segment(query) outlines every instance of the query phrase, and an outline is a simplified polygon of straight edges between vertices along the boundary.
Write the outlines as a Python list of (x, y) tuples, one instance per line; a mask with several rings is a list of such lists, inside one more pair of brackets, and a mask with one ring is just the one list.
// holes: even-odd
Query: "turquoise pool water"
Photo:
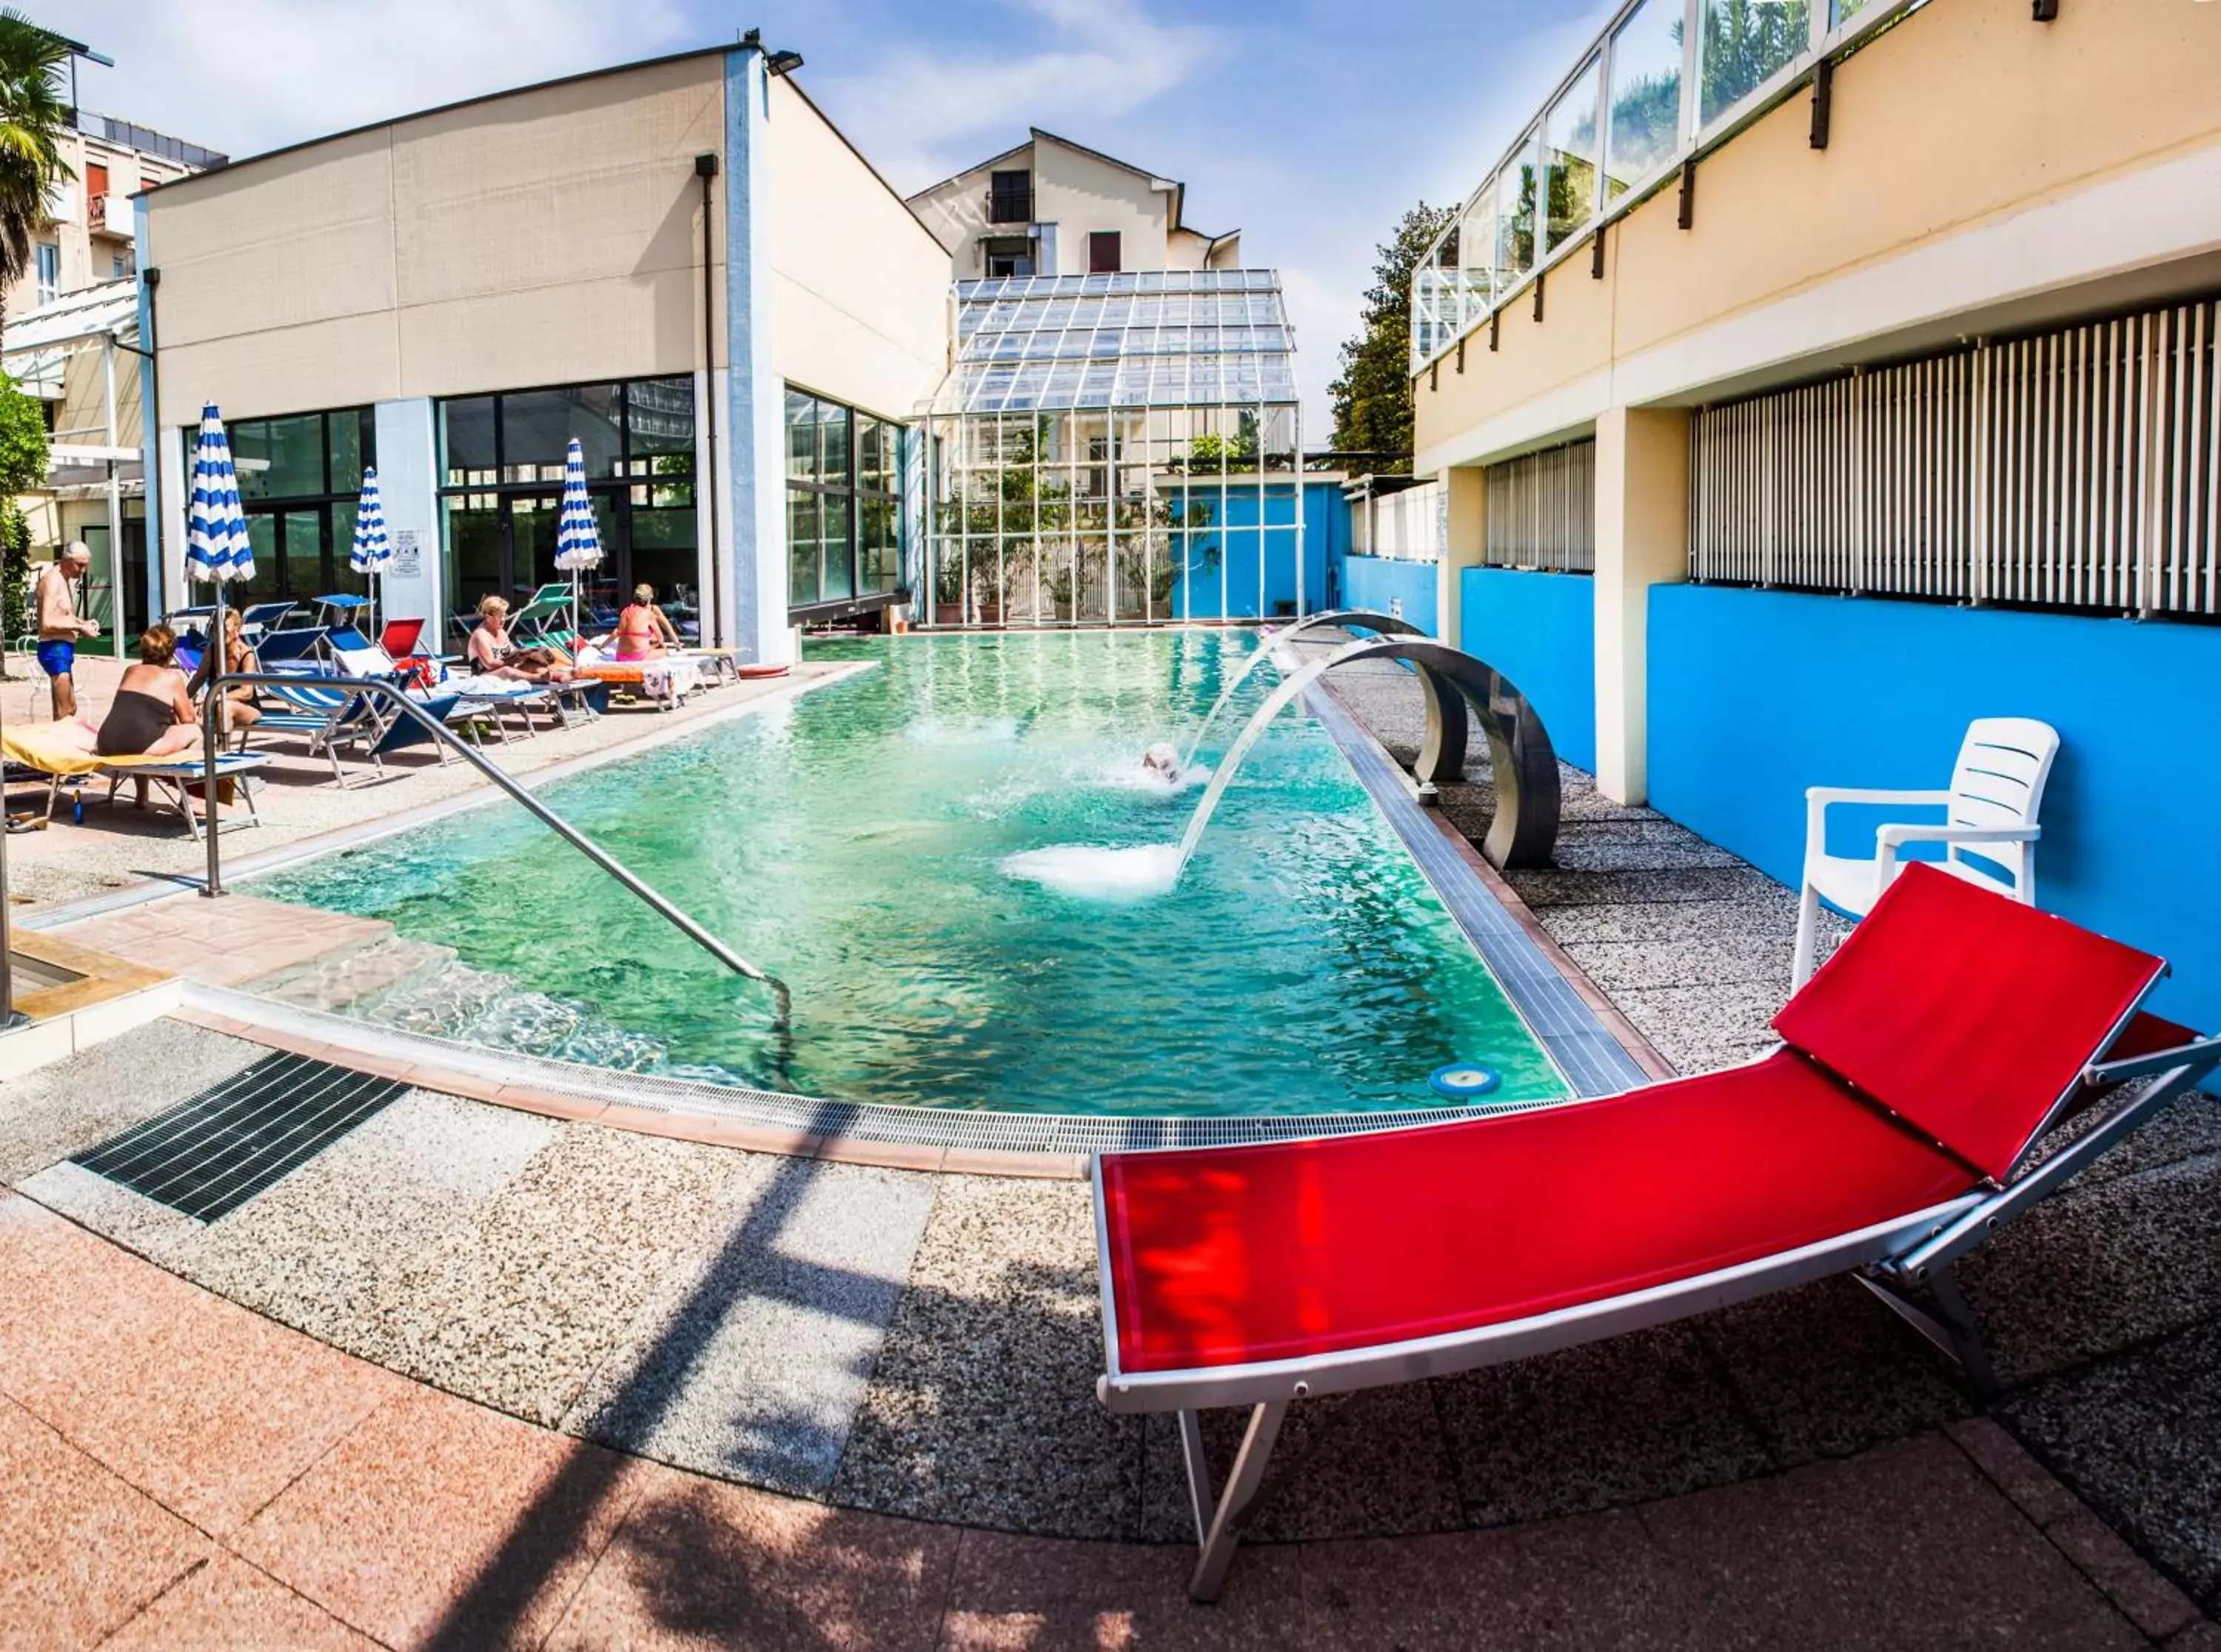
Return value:
[[(632, 1068), (779, 1088), (841, 1100), (1017, 1112), (1257, 1115), (1436, 1107), (1428, 1074), (1454, 1059), (1499, 1069), (1506, 1100), (1560, 1096), (1566, 1087), (1317, 724), (1292, 709), (1251, 752), (1176, 890), (1125, 898), (1075, 894), (1011, 875), (1010, 857), (1065, 846), (1125, 849), (1176, 841), (1201, 789), (1174, 791), (1144, 776), (1139, 757), (1153, 742), (1186, 739), (1255, 640), (1249, 633), (1158, 632), (934, 638), (811, 646), (811, 658), (869, 658), (878, 670), (548, 788), (548, 802), (793, 993), (793, 1046), (785, 1071), (762, 989), (731, 976), (519, 809), (500, 802), (263, 879), (256, 893), (391, 920), (402, 936), (453, 948), (469, 969), (504, 979), (541, 1013), (479, 1015), (456, 1035)], [(1276, 675), (1255, 673), (1202, 748), (1204, 764), (1225, 750)]]

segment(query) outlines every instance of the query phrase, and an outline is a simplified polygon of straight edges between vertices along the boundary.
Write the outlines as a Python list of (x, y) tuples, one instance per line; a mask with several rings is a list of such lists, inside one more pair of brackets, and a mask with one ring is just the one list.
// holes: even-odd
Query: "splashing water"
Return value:
[(1178, 844), (1114, 848), (1073, 845), (1026, 851), (1006, 857), (1000, 864), (1005, 873), (1063, 894), (1098, 900), (1134, 901), (1167, 894), (1176, 887), (1221, 800), (1248, 754), (1275, 718), (1313, 682), (1343, 660), (1380, 647), (1384, 639), (1367, 637), (1354, 639), (1292, 673), (1262, 703), (1215, 770)]
[(1392, 631), (1421, 635), (1417, 627), (1391, 616), (1359, 609), (1341, 609), (1312, 614), (1284, 629), (1261, 627), (1261, 641), (1229, 680), (1194, 732), (1182, 766), (1192, 769), (1204, 737), (1244, 682), (1275, 651), (1309, 629), (1329, 625), (1342, 625), (1386, 636)]
[(1105, 901), (1127, 901), (1148, 899), (1170, 892), (1181, 868), (1179, 846), (1167, 844), (1119, 847), (1060, 845), (1021, 851), (1007, 857), (999, 863), (1006, 875), (1068, 896)]
[(1177, 860), (1172, 870), (1175, 885), (1192, 857), (1222, 796), (1241, 767), (1242, 762), (1273, 720), (1313, 682), (1342, 661), (1380, 646), (1384, 639), (1367, 636), (1348, 642), (1328, 655), (1307, 664), (1285, 679), (1261, 704), (1217, 767), (1177, 847)]

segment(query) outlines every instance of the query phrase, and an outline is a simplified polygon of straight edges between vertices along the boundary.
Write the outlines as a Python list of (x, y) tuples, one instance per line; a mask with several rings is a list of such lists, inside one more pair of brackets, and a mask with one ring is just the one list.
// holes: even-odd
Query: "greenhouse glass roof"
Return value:
[(1020, 277), (958, 283), (959, 359), (934, 402), (937, 415), (1296, 402), (1295, 350), (1275, 271), (1206, 271)]

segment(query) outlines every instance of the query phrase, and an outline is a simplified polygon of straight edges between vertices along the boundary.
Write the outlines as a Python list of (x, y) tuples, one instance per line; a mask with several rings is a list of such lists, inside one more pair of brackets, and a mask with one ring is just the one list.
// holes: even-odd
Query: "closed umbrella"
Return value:
[(350, 568), (373, 582), (372, 625), (370, 634), (375, 639), (379, 609), (375, 597), (382, 593), (382, 576), (393, 554), (384, 520), (375, 467), (364, 471), (353, 540), (348, 559)]
[(252, 579), (255, 567), (227, 435), (216, 404), (204, 406), (192, 473), (185, 570), (187, 579), (213, 583), (216, 593), (209, 651), (209, 679), (203, 713), (204, 751), (203, 801), (208, 819), (206, 837), (208, 864), (203, 895), (221, 895), (215, 789), (219, 744), (218, 717), (223, 694), (222, 675), (226, 662), (224, 585)]
[(579, 613), (580, 573), (599, 567), (604, 557), (596, 514), (588, 492), (581, 442), (574, 437), (569, 441), (558, 528), (554, 567), (572, 574), (573, 588), (573, 632), (583, 631)]

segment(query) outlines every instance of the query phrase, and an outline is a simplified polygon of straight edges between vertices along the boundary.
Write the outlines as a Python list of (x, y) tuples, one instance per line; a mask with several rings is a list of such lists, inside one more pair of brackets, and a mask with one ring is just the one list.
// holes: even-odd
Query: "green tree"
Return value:
[(1407, 471), (1413, 442), (1413, 408), (1410, 365), (1411, 290), (1414, 274), (1430, 244), (1455, 218), (1455, 209), (1430, 207), (1423, 201), (1405, 215), (1390, 240), (1380, 246), (1373, 284), (1366, 291), (1359, 332), (1341, 346), (1340, 373), (1329, 386), (1335, 417), (1334, 446), (1340, 450), (1401, 453), (1408, 457), (1380, 466), (1383, 471)]
[(45, 220), (47, 199), (53, 186), (74, 176), (60, 153), (62, 136), (71, 127), (72, 114), (66, 95), (67, 47), (62, 40), (12, 9), (0, 9), (0, 300), (22, 280), (33, 264), (36, 234)]
[(29, 527), (17, 496), (44, 483), (48, 469), (48, 436), (41, 404), (0, 375), (0, 637), (11, 640), (27, 635), (31, 629), (28, 600)]

